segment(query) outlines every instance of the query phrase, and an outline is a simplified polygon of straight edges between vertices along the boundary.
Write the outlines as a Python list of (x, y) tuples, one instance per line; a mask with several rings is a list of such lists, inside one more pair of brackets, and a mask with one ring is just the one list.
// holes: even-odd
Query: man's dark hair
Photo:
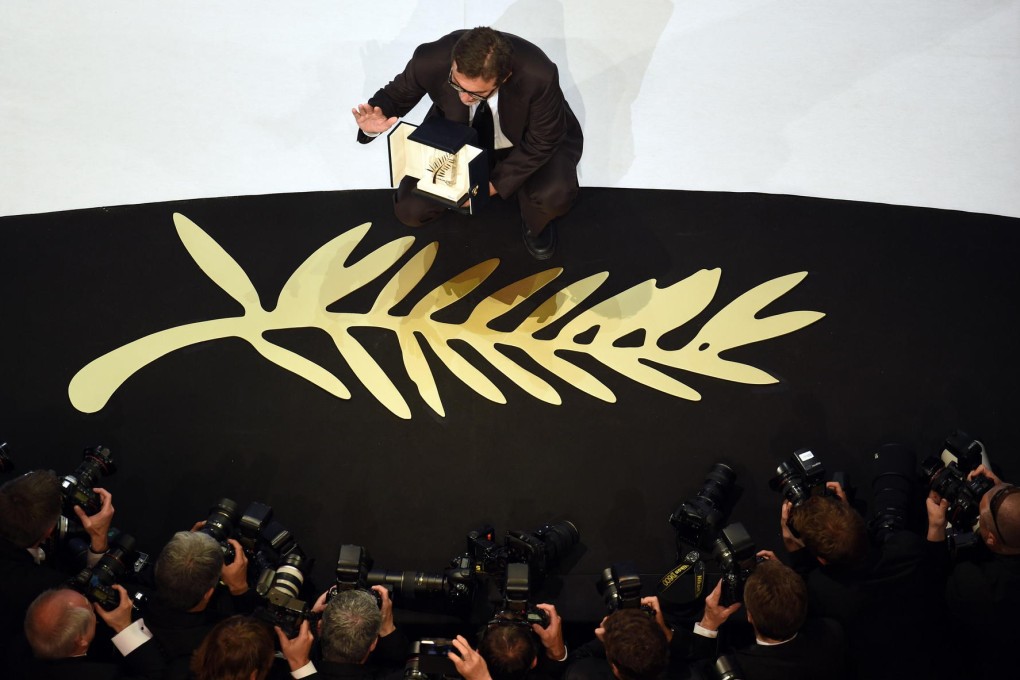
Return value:
[(807, 615), (808, 597), (806, 584), (801, 576), (788, 566), (775, 560), (766, 560), (757, 566), (746, 582), (743, 601), (757, 631), (760, 636), (777, 641), (784, 641), (793, 637), (804, 623)]
[(248, 680), (254, 676), (258, 680), (263, 680), (268, 674), (272, 666), (274, 654), (274, 641), (267, 626), (261, 622), (248, 616), (236, 615), (221, 621), (209, 632), (193, 655), (190, 664), (191, 675), (198, 680)]
[(221, 548), (214, 538), (204, 533), (182, 531), (176, 533), (161, 552), (155, 566), (155, 578), (158, 598), (170, 608), (180, 611), (188, 611), (198, 605), (209, 590), (217, 585), (222, 571), (223, 559)]
[(603, 640), (607, 659), (615, 669), (616, 676), (621, 680), (652, 680), (661, 676), (668, 664), (668, 643), (664, 634), (655, 619), (641, 609), (619, 609), (605, 620)]
[(358, 664), (362, 663), (369, 653), (380, 632), (382, 621), (381, 613), (377, 602), (372, 593), (360, 590), (346, 590), (338, 593), (327, 605), (322, 615), (322, 625), (320, 640), (323, 658), (327, 661), (339, 663)]
[(537, 649), (536, 642), (531, 631), (515, 624), (492, 624), (484, 630), (480, 637), (478, 651), (485, 661), (490, 673), (492, 680), (519, 680), (525, 677), (531, 669), (537, 657)]
[(829, 565), (854, 565), (864, 560), (868, 551), (868, 542), (865, 521), (849, 504), (836, 497), (815, 495), (809, 498), (802, 504), (790, 510), (793, 524), (807, 548), (816, 556), (824, 559)]
[(17, 477), (0, 486), (0, 536), (19, 548), (28, 548), (33, 546), (45, 536), (48, 530), (54, 527), (60, 515), (63, 500), (59, 481), (52, 471), (36, 470)]
[(455, 44), (452, 50), (452, 60), (456, 63), (458, 71), (469, 78), (481, 78), (487, 80), (495, 80), (499, 85), (512, 71), (513, 48), (509, 41), (498, 32), (488, 27), (477, 27), (464, 33)]

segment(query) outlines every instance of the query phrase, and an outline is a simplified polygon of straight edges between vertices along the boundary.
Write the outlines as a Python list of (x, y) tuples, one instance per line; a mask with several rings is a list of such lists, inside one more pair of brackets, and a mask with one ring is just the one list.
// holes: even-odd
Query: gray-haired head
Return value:
[(24, 626), (26, 636), (35, 656), (41, 659), (61, 659), (84, 653), (95, 634), (95, 615), (88, 601), (81, 594), (69, 589), (53, 589), (45, 591), (34, 600), (27, 610)]
[(223, 557), (221, 549), (216, 540), (207, 534), (196, 532), (182, 531), (176, 533), (161, 552), (155, 566), (155, 576), (158, 598), (169, 607), (181, 611), (188, 611), (198, 605), (209, 590), (217, 585), (223, 568)]
[(338, 593), (327, 605), (323, 613), (320, 639), (323, 657), (327, 661), (341, 663), (363, 663), (378, 637), (382, 622), (381, 614), (377, 601), (372, 593), (360, 590), (349, 590)]

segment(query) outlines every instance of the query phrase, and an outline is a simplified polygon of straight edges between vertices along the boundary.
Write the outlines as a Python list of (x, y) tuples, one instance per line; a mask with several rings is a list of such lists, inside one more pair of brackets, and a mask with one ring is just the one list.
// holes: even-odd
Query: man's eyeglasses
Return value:
[(990, 513), (995, 531), (1004, 546), (1010, 547), (1006, 541), (998, 527), (997, 518), (998, 511), (1006, 497), (1020, 491), (1020, 487), (1009, 485), (1002, 488), (997, 491), (992, 498), (989, 504)]
[(478, 101), (484, 101), (493, 95), (497, 88), (494, 88), (486, 93), (480, 93), (467, 90), (454, 81), (451, 68), (448, 77), (448, 83), (453, 89), (459, 93), (467, 94), (475, 100)]

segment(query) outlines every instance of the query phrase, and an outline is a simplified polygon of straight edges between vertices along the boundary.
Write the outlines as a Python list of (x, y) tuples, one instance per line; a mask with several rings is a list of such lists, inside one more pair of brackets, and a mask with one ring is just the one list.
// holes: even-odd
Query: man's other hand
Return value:
[(788, 500), (784, 500), (782, 504), (781, 513), (781, 533), (785, 548), (789, 552), (795, 552), (805, 547), (803, 541), (793, 535), (789, 525), (789, 519), (792, 508), (792, 503)]
[(532, 630), (538, 637), (546, 651), (547, 656), (554, 661), (562, 661), (566, 656), (566, 649), (562, 629), (562, 620), (554, 605), (539, 603), (534, 606), (547, 614), (549, 624), (544, 628), (538, 624), (532, 624)]
[(659, 600), (657, 596), (641, 597), (640, 604), (651, 608), (654, 613), (655, 619), (657, 623), (664, 633), (667, 641), (671, 641), (673, 636), (673, 632), (671, 628), (666, 625)]
[(949, 502), (934, 491), (929, 491), (926, 501), (926, 508), (928, 519), (927, 541), (940, 542), (946, 540), (947, 510), (949, 506)]
[(471, 648), (464, 636), (459, 635), (451, 642), (457, 653), (452, 651), (447, 654), (460, 676), (466, 680), (492, 680), (485, 661), (478, 652)]
[(352, 109), (352, 113), (359, 128), (365, 133), (375, 135), (385, 132), (397, 122), (398, 118), (396, 117), (387, 118), (379, 106), (373, 107), (366, 103), (363, 103)]
[(248, 560), (241, 545), (235, 539), (227, 539), (230, 545), (233, 546), (235, 555), (232, 564), (224, 564), (221, 574), (221, 578), (223, 582), (228, 588), (231, 594), (236, 596), (244, 594), (249, 589), (247, 581), (247, 572)]
[(370, 588), (380, 596), (380, 609), (382, 620), (380, 631), (379, 633), (380, 637), (384, 637), (390, 634), (396, 630), (393, 618), (393, 606), (390, 598), (388, 589), (381, 585), (377, 585)]
[(293, 638), (288, 638), (279, 626), (274, 626), (279, 643), (281, 652), (288, 663), (291, 673), (309, 664), (310, 658), (310, 652), (314, 639), (310, 629), (309, 621), (305, 618), (301, 623), (297, 635)]
[(720, 580), (712, 592), (706, 597), (705, 604), (704, 613), (699, 625), (703, 628), (717, 631), (728, 618), (741, 607), (741, 603), (735, 603), (727, 607), (722, 607), (720, 604), (722, 589), (722, 581)]
[(80, 506), (74, 506), (74, 510), (82, 526), (89, 535), (91, 540), (90, 549), (95, 553), (105, 553), (108, 548), (107, 538), (114, 514), (114, 508), (112, 504), (112, 495), (103, 488), (93, 488), (94, 492), (99, 495), (102, 503), (101, 508), (93, 515), (87, 515)]
[(96, 613), (115, 633), (119, 633), (132, 624), (132, 601), (126, 590), (118, 584), (111, 585), (120, 594), (120, 601), (118, 605), (114, 610), (110, 611), (105, 610), (98, 603), (93, 603), (93, 607)]

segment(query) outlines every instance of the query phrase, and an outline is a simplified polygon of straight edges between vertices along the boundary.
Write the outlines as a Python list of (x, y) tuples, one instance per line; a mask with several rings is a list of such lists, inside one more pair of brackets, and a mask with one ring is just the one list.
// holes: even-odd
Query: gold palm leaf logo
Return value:
[[(605, 271), (558, 289), (511, 331), (494, 331), (489, 324), (532, 297), (562, 273), (560, 267), (539, 272), (503, 288), (479, 302), (464, 322), (455, 324), (435, 321), (434, 314), (467, 296), (498, 267), (498, 258), (480, 262), (425, 294), (405, 316), (390, 313), (416, 287), (434, 263), (439, 244), (433, 242), (410, 257), (385, 284), (368, 313), (328, 312), (328, 306), (375, 280), (401, 260), (415, 240), (409, 236), (389, 242), (354, 263), (346, 262), (368, 231), (370, 222), (349, 230), (320, 247), (289, 277), (272, 312), (266, 312), (248, 275), (209, 235), (182, 214), (173, 214), (180, 239), (201, 269), (245, 310), (242, 316), (202, 321), (160, 331), (124, 345), (90, 362), (73, 377), (68, 388), (71, 403), (82, 412), (98, 412), (131, 375), (164, 355), (196, 343), (231, 337), (242, 338), (266, 359), (344, 400), (352, 393), (335, 375), (303, 356), (266, 340), (263, 333), (279, 329), (318, 328), (329, 334), (342, 358), (376, 399), (399, 418), (412, 418), (408, 403), (371, 354), (351, 334), (349, 329), (368, 326), (393, 331), (399, 340), (404, 366), (424, 402), (442, 417), (446, 414), (433, 373), (421, 346), (424, 342), (453, 374), (481, 396), (498, 403), (507, 403), (503, 391), (449, 344), (455, 340), (467, 343), (490, 365), (531, 396), (553, 405), (561, 404), (561, 396), (549, 382), (500, 351), (499, 346), (518, 348), (551, 374), (595, 398), (615, 404), (616, 395), (594, 375), (563, 357), (571, 352), (586, 354), (625, 377), (679, 398), (700, 401), (700, 393), (655, 366), (659, 365), (744, 384), (771, 384), (778, 380), (760, 369), (719, 357), (727, 350), (794, 332), (824, 317), (819, 311), (793, 311), (757, 319), (756, 314), (805, 279), (806, 271), (770, 279), (739, 296), (706, 322), (691, 341), (679, 349), (663, 350), (657, 340), (700, 314), (714, 298), (721, 275), (720, 269), (702, 270), (666, 288), (657, 288), (654, 280), (645, 281), (577, 313), (550, 338), (538, 339), (535, 334), (564, 319), (594, 293), (609, 276)], [(638, 346), (621, 346), (621, 338), (641, 338)]]

